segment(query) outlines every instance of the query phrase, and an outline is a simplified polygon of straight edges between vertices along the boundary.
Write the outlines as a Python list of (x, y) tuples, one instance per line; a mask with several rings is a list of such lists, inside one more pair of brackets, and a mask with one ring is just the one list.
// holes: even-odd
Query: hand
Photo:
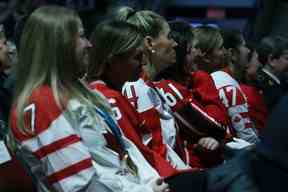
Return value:
[(159, 178), (157, 180), (153, 182), (152, 188), (154, 192), (169, 192), (170, 190), (168, 184), (163, 181), (163, 179)]
[(218, 141), (215, 139), (211, 137), (203, 137), (205, 138), (201, 138), (198, 142), (198, 145), (204, 148), (204, 149), (212, 151), (217, 149), (220, 145)]

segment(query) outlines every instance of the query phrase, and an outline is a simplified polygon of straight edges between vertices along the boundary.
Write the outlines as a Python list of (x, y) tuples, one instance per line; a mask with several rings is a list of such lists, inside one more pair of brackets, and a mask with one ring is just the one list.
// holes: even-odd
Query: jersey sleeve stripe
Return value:
[[(85, 169), (77, 173), (80, 176), (75, 179), (75, 177), (67, 177), (59, 181), (54, 183), (53, 186), (57, 191), (62, 192), (74, 192), (83, 191), (83, 186), (87, 186), (91, 181), (91, 179), (95, 174), (94, 168), (90, 167), (92, 168)], [(72, 183), (73, 185), (70, 184)], [(98, 192), (97, 189), (96, 191)]]
[(78, 142), (81, 141), (80, 137), (79, 137), (76, 135), (70, 135), (69, 137), (63, 138), (48, 145), (42, 147), (36, 151), (34, 152), (35, 156), (39, 159), (41, 159), (52, 153), (53, 153), (58, 150), (63, 149), (70, 145)]
[(47, 177), (48, 182), (51, 184), (53, 184), (71, 176), (73, 176), (77, 174), (81, 174), (80, 172), (86, 169), (92, 168), (92, 162), (91, 158), (89, 158), (84, 160), (83, 160), (64, 169), (60, 171), (56, 172), (53, 174)]
[[(61, 115), (51, 123), (51, 124), (46, 130), (39, 134), (29, 139), (22, 142), (23, 145), (25, 146), (29, 146), (32, 152), (38, 151), (42, 146), (47, 146), (57, 141), (75, 134), (75, 132), (69, 123), (65, 118), (64, 115)], [(39, 142), (41, 142), (41, 146), (40, 147)]]
[(91, 156), (87, 149), (82, 143), (78, 142), (67, 147), (50, 154), (47, 156), (41, 159), (41, 160), (46, 166), (46, 175), (50, 175), (54, 173), (62, 170), (85, 159), (91, 158)]

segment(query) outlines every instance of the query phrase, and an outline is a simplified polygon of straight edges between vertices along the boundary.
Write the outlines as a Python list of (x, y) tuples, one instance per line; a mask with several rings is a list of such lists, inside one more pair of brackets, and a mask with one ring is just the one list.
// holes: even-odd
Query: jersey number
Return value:
[[(158, 88), (159, 93), (160, 93), (165, 100), (166, 103), (171, 107), (175, 106), (177, 104), (177, 100), (175, 96), (171, 93), (169, 92), (165, 92), (163, 88)], [(173, 91), (177, 96), (179, 99), (183, 99), (183, 96), (181, 94), (173, 84), (169, 83), (168, 85)]]
[(28, 125), (26, 126), (30, 125), (31, 131), (34, 132), (35, 130), (35, 117), (36, 107), (34, 103), (33, 103), (29, 105), (24, 109), (25, 114), (24, 117), (25, 121), (25, 125)]
[[(231, 106), (235, 106), (237, 101), (237, 88), (233, 86), (226, 86), (228, 87), (224, 87), (220, 89), (219, 90), (219, 96), (222, 102), (227, 108)], [(231, 92), (231, 98), (232, 96), (231, 101), (227, 96), (229, 93), (229, 96)]]
[(117, 121), (121, 119), (122, 117), (122, 115), (119, 108), (116, 106), (115, 107), (116, 101), (116, 100), (112, 98), (107, 101), (112, 105), (112, 110), (114, 114), (114, 116)]

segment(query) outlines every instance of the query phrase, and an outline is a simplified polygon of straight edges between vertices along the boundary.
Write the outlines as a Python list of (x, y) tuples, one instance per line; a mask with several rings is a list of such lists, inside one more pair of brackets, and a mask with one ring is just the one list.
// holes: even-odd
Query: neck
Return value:
[(155, 79), (157, 75), (157, 71), (154, 65), (150, 63), (148, 64), (144, 67), (145, 74), (147, 75), (147, 76), (149, 80), (153, 80)]

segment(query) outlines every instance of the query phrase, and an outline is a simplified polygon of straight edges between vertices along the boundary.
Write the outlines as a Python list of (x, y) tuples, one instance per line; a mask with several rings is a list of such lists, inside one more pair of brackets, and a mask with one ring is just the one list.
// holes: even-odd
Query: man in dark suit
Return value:
[(288, 72), (288, 39), (280, 36), (274, 37), (267, 37), (262, 40), (257, 48), (257, 50), (259, 57), (259, 61), (265, 66), (257, 71), (255, 82), (256, 84), (255, 86), (262, 90), (264, 98), (268, 108), (271, 110), (278, 102), (281, 98), (288, 90), (287, 76), (284, 74)]

